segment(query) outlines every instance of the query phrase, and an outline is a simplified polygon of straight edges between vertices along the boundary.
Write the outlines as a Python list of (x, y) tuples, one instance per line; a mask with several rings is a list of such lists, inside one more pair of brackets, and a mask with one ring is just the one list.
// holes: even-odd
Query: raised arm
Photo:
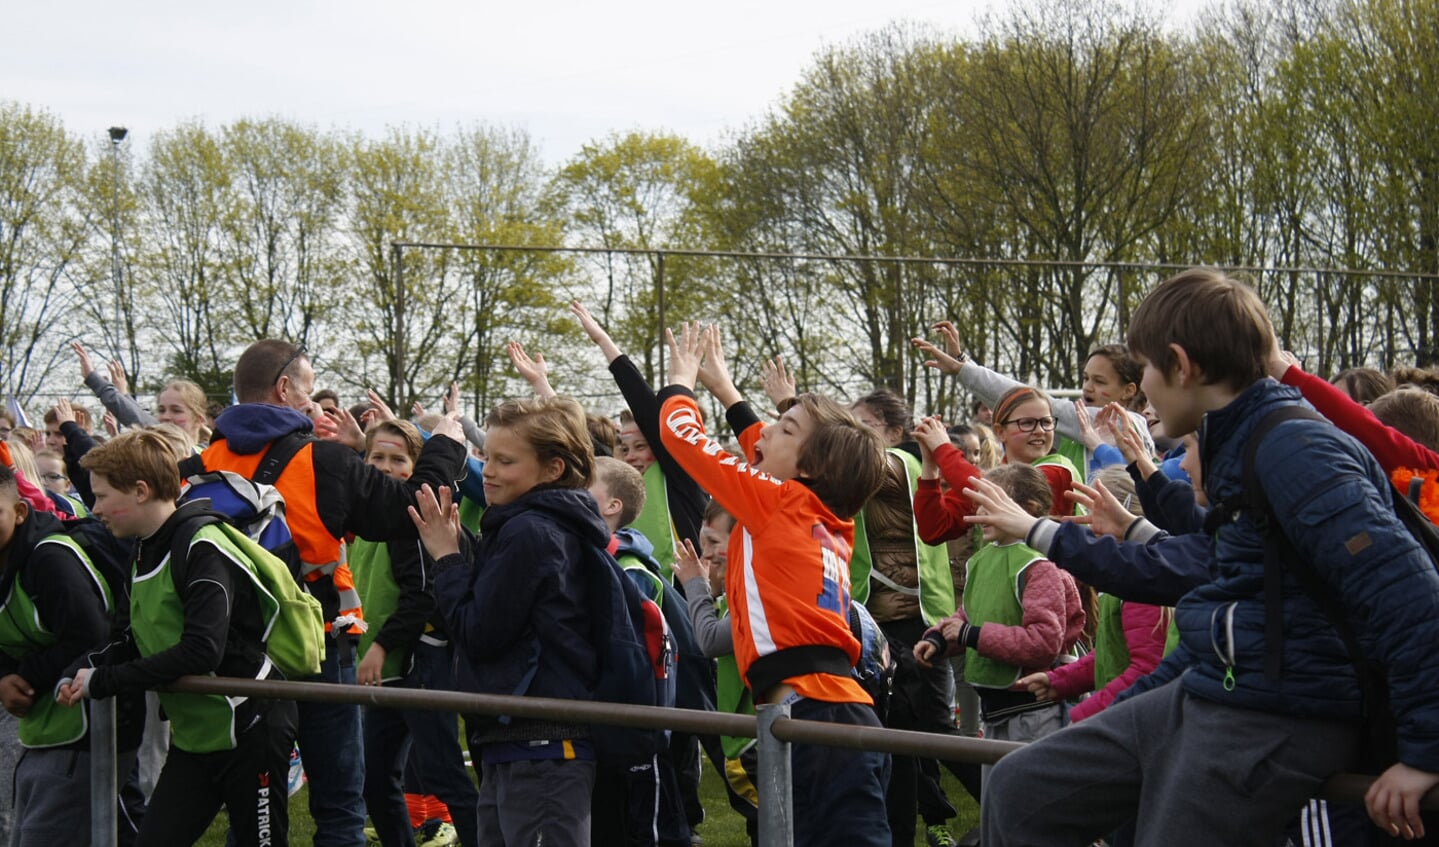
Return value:
[[(129, 427), (139, 427), (153, 425), (159, 421), (146, 411), (131, 397), (126, 394), (113, 382), (105, 377), (93, 364), (88, 353), (80, 342), (71, 342), (71, 347), (79, 359), (83, 382), (96, 396), (105, 408), (112, 413), (120, 424)], [(117, 369), (123, 380), (124, 371), (117, 361), (111, 365), (112, 374)]]

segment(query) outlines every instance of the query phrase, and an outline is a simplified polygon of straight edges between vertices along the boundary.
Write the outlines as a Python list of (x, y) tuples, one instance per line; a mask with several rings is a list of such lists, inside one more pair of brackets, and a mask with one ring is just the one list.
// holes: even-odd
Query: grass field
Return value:
[[(729, 807), (721, 780), (712, 769), (706, 768), (701, 781), (700, 795), (706, 814), (706, 820), (699, 829), (707, 847), (748, 847), (743, 818)], [(978, 823), (978, 808), (966, 792), (946, 770), (942, 769), (944, 789), (960, 813), (950, 824), (957, 838)], [(310, 845), (315, 830), (307, 808), (307, 790), (303, 788), (290, 802), (290, 843), (294, 845)], [(197, 843), (205, 847), (220, 847), (224, 846), (227, 821), (223, 811), (205, 836)], [(918, 847), (925, 845), (921, 823), (916, 843)], [(606, 844), (593, 847), (612, 847)]]

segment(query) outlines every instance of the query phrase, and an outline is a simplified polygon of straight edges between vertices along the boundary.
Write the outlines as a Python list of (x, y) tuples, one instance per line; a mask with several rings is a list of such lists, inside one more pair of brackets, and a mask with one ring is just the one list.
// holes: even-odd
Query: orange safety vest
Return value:
[[(286, 466), (275, 485), (285, 500), (285, 513), (301, 562), (302, 577), (314, 594), (316, 588), (332, 587), (339, 597), (338, 616), (325, 624), (327, 633), (332, 631), (332, 623), (348, 624), (345, 633), (358, 636), (366, 629), (359, 595), (355, 588), (353, 576), (345, 559), (345, 546), (325, 526), (318, 512), (312, 444), (305, 444)], [(205, 469), (230, 471), (252, 479), (266, 451), (249, 454), (240, 454), (230, 450), (226, 439), (218, 439), (201, 453)]]

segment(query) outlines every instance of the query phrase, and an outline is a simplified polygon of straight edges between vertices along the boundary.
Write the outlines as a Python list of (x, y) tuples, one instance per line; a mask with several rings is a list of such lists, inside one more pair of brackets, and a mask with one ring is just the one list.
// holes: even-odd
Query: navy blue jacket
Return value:
[[(1372, 456), (1355, 440), (1323, 421), (1296, 420), (1282, 423), (1269, 434), (1255, 460), (1277, 520), (1297, 550), (1340, 597), (1362, 650), (1387, 668), (1401, 761), (1427, 771), (1439, 771), (1439, 702), (1432, 696), (1439, 666), (1439, 572), (1393, 512), (1391, 484)], [(1084, 542), (1080, 529), (1063, 527), (1052, 535), (1049, 556), (1081, 578), (1129, 599), (1142, 599), (1122, 589), (1131, 581), (1151, 603), (1182, 594), (1175, 609), (1182, 647), (1138, 688), (1152, 687), (1184, 668), (1182, 683), (1189, 694), (1236, 707), (1301, 716), (1358, 719), (1361, 689), (1340, 636), (1291, 574), (1284, 575), (1284, 648), (1279, 679), (1264, 676), (1263, 536), (1250, 514), (1242, 514), (1216, 531), (1207, 566), (1195, 541), (1208, 541), (1198, 534), (1132, 545), (1106, 563), (1095, 552), (1117, 548), (1113, 541)], [(1199, 433), (1204, 482), (1211, 503), (1222, 502), (1241, 491), (1246, 440), (1256, 423), (1275, 407), (1302, 403), (1299, 392), (1266, 379), (1248, 388), (1228, 406), (1205, 415)], [(1233, 673), (1232, 691), (1225, 688), (1226, 672)]]
[(593, 497), (583, 489), (545, 489), (529, 491), (512, 503), (488, 506), (481, 520), (481, 535), (468, 562), (462, 553), (444, 557), (436, 565), (436, 595), (456, 652), (456, 682), (463, 688), (481, 693), (592, 700), (598, 669), (587, 604), (589, 577), (584, 571), (586, 559), (581, 543), (604, 548), (610, 536)]

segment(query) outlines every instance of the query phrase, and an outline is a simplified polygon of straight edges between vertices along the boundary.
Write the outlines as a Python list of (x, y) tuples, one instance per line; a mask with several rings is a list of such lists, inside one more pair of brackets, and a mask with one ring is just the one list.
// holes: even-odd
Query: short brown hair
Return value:
[(383, 420), (373, 423), (365, 432), (365, 454), (368, 455), (376, 438), (382, 433), (387, 433), (397, 437), (403, 443), (411, 461), (417, 461), (423, 448), (424, 439), (416, 425), (404, 420)]
[(812, 427), (797, 455), (797, 469), (806, 475), (808, 486), (837, 517), (847, 519), (858, 513), (883, 482), (887, 469), (885, 447), (879, 434), (863, 424), (848, 410), (826, 397), (807, 393), (798, 396), (796, 403), (804, 409), (811, 419)]
[(1044, 474), (1032, 465), (1012, 462), (1004, 464), (985, 472), (984, 478), (999, 486), (1022, 508), (1033, 516), (1042, 517), (1049, 514), (1053, 503), (1053, 492)]
[(308, 359), (303, 347), (278, 339), (262, 339), (251, 344), (241, 355), (236, 364), (233, 379), (236, 398), (241, 403), (265, 402), (281, 376), (287, 375), (294, 376), (301, 362)]
[(623, 507), (618, 519), (621, 527), (628, 526), (635, 521), (644, 507), (647, 495), (643, 477), (637, 470), (621, 460), (608, 456), (597, 456), (596, 461), (596, 475), (605, 486), (611, 496), (621, 501)]
[(1358, 403), (1367, 405), (1379, 397), (1394, 390), (1396, 386), (1394, 379), (1387, 374), (1374, 368), (1358, 367), (1341, 370), (1330, 382)]
[[(77, 403), (72, 403), (72, 410), (77, 424), (84, 430), (89, 431), (94, 421), (88, 408)], [(56, 424), (58, 420), (58, 413), (53, 406), (44, 413), (43, 420), (44, 424)]]
[(169, 442), (160, 433), (140, 428), (123, 433), (86, 453), (80, 460), (81, 465), (93, 475), (102, 475), (111, 486), (123, 492), (133, 491), (141, 480), (146, 483), (155, 497), (172, 502), (179, 498), (181, 481), (175, 455)]
[(1375, 399), (1368, 407), (1381, 422), (1408, 437), (1432, 451), (1439, 451), (1439, 396), (1414, 388), (1401, 388)]
[(578, 489), (588, 487), (593, 479), (595, 460), (592, 444), (586, 426), (584, 410), (579, 403), (569, 397), (557, 396), (552, 398), (508, 400), (495, 407), (486, 418), (486, 427), (504, 427), (512, 430), (534, 450), (542, 464), (559, 458), (566, 468), (558, 479), (544, 487)]
[(1135, 388), (1135, 394), (1127, 403), (1125, 407), (1132, 411), (1142, 411), (1147, 401), (1140, 387), (1144, 367), (1130, 353), (1124, 344), (1107, 344), (1094, 348), (1084, 362), (1097, 357), (1103, 358), (1110, 363), (1122, 385), (1133, 384)]
[(1238, 392), (1265, 377), (1274, 342), (1274, 328), (1254, 288), (1213, 268), (1193, 268), (1162, 282), (1144, 299), (1132, 317), (1127, 336), (1128, 348), (1148, 361), (1168, 379), (1178, 363), (1169, 345), (1177, 344), (1203, 373), (1205, 384), (1221, 383)]
[(1414, 367), (1400, 367), (1394, 369), (1392, 375), (1395, 386), (1409, 386), (1432, 393), (1439, 394), (1439, 370)]

